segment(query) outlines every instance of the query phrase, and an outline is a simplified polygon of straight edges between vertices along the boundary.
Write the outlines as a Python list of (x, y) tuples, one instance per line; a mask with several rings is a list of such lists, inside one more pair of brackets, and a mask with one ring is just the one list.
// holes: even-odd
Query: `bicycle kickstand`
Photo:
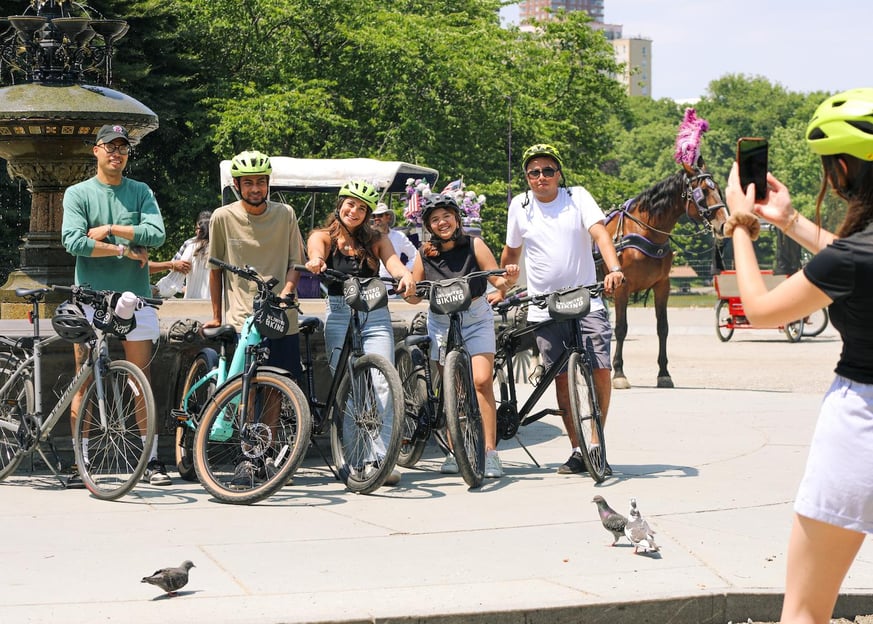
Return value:
[(541, 466), (531, 453), (524, 443), (521, 440), (517, 434), (514, 436), (516, 441), (521, 447), (525, 452), (537, 468), (541, 468)]
[(324, 462), (330, 470), (337, 481), (341, 480), (339, 475), (327, 457), (318, 444), (318, 443), (314, 436), (312, 439), (312, 444), (316, 449), (319, 455), (320, 455)]

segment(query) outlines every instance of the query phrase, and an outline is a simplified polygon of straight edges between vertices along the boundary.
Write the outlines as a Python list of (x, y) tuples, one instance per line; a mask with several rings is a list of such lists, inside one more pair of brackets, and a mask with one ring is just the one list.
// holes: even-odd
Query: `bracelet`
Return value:
[(112, 224), (108, 224), (108, 235), (111, 236), (112, 234)]
[(175, 262), (174, 260), (171, 260), (171, 271), (175, 272), (176, 271)]
[(120, 259), (125, 256), (126, 250), (125, 246), (120, 244), (116, 247), (118, 247), (118, 253), (117, 258)]
[(782, 230), (783, 234), (788, 234), (789, 230), (795, 227), (800, 217), (800, 212), (795, 209), (794, 214), (787, 224)]
[(623, 272), (621, 267), (620, 265), (616, 265), (611, 267), (610, 266), (609, 273)]
[(750, 236), (753, 241), (757, 239), (760, 232), (760, 223), (757, 217), (751, 213), (747, 212), (738, 212), (731, 215), (725, 223), (723, 231), (726, 237), (732, 237), (735, 227), (740, 226), (745, 227), (748, 231)]

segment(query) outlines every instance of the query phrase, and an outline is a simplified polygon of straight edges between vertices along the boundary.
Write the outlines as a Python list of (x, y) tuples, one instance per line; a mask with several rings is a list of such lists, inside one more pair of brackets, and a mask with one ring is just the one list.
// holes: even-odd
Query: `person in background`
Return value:
[[(402, 231), (394, 229), (396, 215), (385, 203), (379, 202), (372, 214), (374, 228), (389, 239), (394, 249), (395, 253), (405, 265), (407, 270), (411, 271), (417, 254), (416, 247)], [(391, 277), (391, 274), (380, 260), (380, 277)]]
[(180, 283), (185, 299), (209, 299), (209, 278), (210, 268), (208, 264), (209, 226), (212, 211), (200, 211), (195, 224), (195, 235), (185, 241), (171, 260), (163, 262), (149, 261), (149, 273), (156, 273), (169, 270), (170, 274), (159, 280), (156, 286), (159, 296), (168, 298), (174, 296), (179, 290)]
[[(97, 290), (129, 291), (141, 297), (151, 297), (148, 263), (148, 248), (159, 247), (165, 241), (165, 228), (158, 204), (152, 191), (147, 185), (123, 176), (131, 147), (127, 129), (120, 125), (105, 125), (98, 131), (92, 152), (96, 160), (97, 172), (94, 177), (69, 187), (64, 194), (61, 239), (66, 250), (76, 258), (74, 284), (86, 284)], [(121, 343), (127, 360), (137, 365), (150, 381), (150, 368), (153, 344), (160, 336), (157, 311), (153, 307), (145, 306), (135, 312), (136, 326)], [(163, 463), (158, 458), (158, 438), (156, 434), (143, 480), (153, 485), (169, 485), (171, 480)], [(71, 405), (71, 431), (75, 428), (85, 389), (84, 387), (74, 395)], [(81, 367), (87, 355), (87, 345), (73, 344), (77, 370)], [(65, 485), (69, 488), (84, 488), (78, 468), (74, 467)], [(81, 440), (84, 457), (88, 455), (88, 437)], [(87, 306), (85, 311), (91, 320), (94, 310)], [(145, 409), (143, 404), (136, 409)]]
[[(625, 280), (610, 236), (603, 223), (605, 216), (590, 193), (580, 185), (567, 189), (563, 171), (563, 161), (557, 149), (547, 143), (530, 146), (523, 154), (521, 165), (530, 190), (513, 197), (509, 207), (506, 243), (501, 256), (501, 267), (519, 263), (523, 250), (527, 277), (527, 288), (530, 295), (544, 294), (567, 288), (593, 284), (597, 281), (592, 246), (598, 245), (608, 271), (604, 278), (604, 292), (609, 295)], [(593, 367), (594, 385), (605, 428), (611, 395), (611, 371), (610, 344), (612, 330), (607, 313), (600, 298), (592, 298), (590, 312), (579, 321)], [(570, 458), (557, 470), (559, 474), (573, 474), (585, 471), (581, 450), (570, 419), (570, 402), (567, 375), (566, 369), (555, 378), (557, 402), (573, 449)], [(545, 367), (555, 361), (571, 338), (567, 323), (555, 323), (536, 330), (536, 341)], [(528, 311), (528, 322), (548, 320), (548, 312), (532, 305)], [(612, 475), (612, 468), (606, 463), (605, 474)]]
[[(737, 164), (733, 164), (725, 194), (731, 213), (724, 234), (732, 236), (738, 284), (746, 314), (755, 325), (772, 326), (786, 324), (829, 305), (830, 320), (841, 336), (842, 346), (833, 381), (822, 402), (805, 469), (794, 505), (795, 514), (788, 547), (786, 584), (781, 623), (829, 623), (841, 585), (866, 536), (873, 532), (873, 347), (870, 330), (873, 311), (873, 88), (850, 90), (828, 98), (816, 110), (806, 129), (806, 144), (822, 158), (823, 178), (816, 205), (816, 222), (810, 221), (793, 208), (788, 188), (768, 172), (766, 199), (755, 201), (754, 183), (742, 190)], [(759, 216), (814, 254), (808, 264), (769, 292), (765, 286), (752, 244), (760, 229)], [(846, 203), (846, 215), (835, 235), (820, 227), (822, 203), (829, 188)]]
[[(211, 217), (208, 256), (238, 267), (251, 266), (265, 279), (276, 278), (279, 282), (273, 289), (281, 298), (295, 293), (299, 275), (292, 267), (303, 262), (303, 243), (295, 212), (291, 206), (268, 200), (272, 168), (269, 156), (257, 151), (244, 151), (231, 159), (231, 176), (240, 199), (215, 210)], [(239, 334), (247, 317), (252, 314), (257, 287), (254, 283), (220, 268), (210, 268), (209, 284), (213, 319), (204, 323), (204, 327), (218, 327), (224, 322), (234, 326)], [(301, 374), (297, 309), (289, 306), (287, 313), (289, 323), (287, 335), (278, 339), (264, 338), (270, 355), (265, 364), (289, 371), (295, 379)], [(266, 469), (265, 465), (252, 463), (242, 455), (237, 465), (230, 486), (239, 489), (249, 489)]]
[[(481, 277), (470, 280), (470, 290), (473, 300), (469, 309), (463, 313), (461, 331), (466, 350), (471, 356), (473, 379), (483, 423), (486, 450), (484, 476), (488, 478), (499, 478), (504, 474), (496, 446), (497, 441), (496, 404), (493, 389), (493, 369), (496, 346), (493, 310), (484, 295), (488, 281), (503, 294), (515, 283), (519, 270), (517, 264), (506, 265), (506, 276)], [(424, 279), (435, 281), (468, 275), (474, 271), (498, 269), (497, 263), (492, 252), (481, 238), (465, 234), (462, 225), (462, 214), (456, 200), (446, 193), (422, 198), (422, 221), (432, 238), (423, 245), (413, 268), (413, 278), (417, 281)], [(441, 367), (449, 328), (449, 315), (435, 315), (431, 311), (428, 315), (427, 326), (431, 341), (430, 357)], [(454, 474), (460, 472), (454, 454), (449, 453), (441, 467), (441, 473)], [(414, 296), (404, 297), (409, 303), (418, 303), (420, 299)]]
[[(397, 256), (390, 241), (370, 225), (371, 213), (375, 210), (379, 196), (376, 187), (366, 182), (354, 180), (347, 183), (339, 190), (335, 208), (323, 227), (312, 230), (307, 242), (308, 260), (305, 266), (316, 275), (329, 268), (362, 278), (378, 276), (380, 261), (386, 266), (391, 276), (398, 280), (397, 291), (403, 295), (414, 294), (415, 285), (411, 274)], [(331, 371), (335, 373), (335, 368), (346, 334), (351, 314), (351, 310), (345, 300), (341, 282), (329, 285), (324, 327), (325, 348)], [(388, 307), (373, 310), (364, 315), (361, 330), (365, 352), (382, 355), (390, 362), (394, 363), (394, 334)], [(400, 480), (400, 473), (395, 470), (384, 483), (395, 486)]]

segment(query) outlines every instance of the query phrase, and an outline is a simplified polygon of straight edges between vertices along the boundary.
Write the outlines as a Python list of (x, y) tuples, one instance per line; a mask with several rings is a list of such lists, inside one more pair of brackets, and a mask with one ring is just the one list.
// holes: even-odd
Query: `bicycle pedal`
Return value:
[(170, 413), (172, 418), (179, 424), (184, 424), (191, 420), (191, 416), (185, 410), (177, 409), (171, 409)]

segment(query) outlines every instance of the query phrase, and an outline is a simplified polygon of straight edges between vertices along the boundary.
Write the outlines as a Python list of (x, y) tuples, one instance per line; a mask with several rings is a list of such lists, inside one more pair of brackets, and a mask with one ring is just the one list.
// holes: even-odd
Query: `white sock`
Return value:
[[(157, 459), (158, 439), (158, 435), (155, 434), (153, 444), (149, 458), (149, 462), (150, 461)], [(140, 436), (144, 446), (146, 440), (146, 436)]]
[(577, 452), (581, 454), (581, 447), (578, 446), (573, 448), (573, 452)]
[(89, 464), (89, 457), (88, 450), (89, 438), (82, 438), (81, 442), (83, 459), (86, 465)]

